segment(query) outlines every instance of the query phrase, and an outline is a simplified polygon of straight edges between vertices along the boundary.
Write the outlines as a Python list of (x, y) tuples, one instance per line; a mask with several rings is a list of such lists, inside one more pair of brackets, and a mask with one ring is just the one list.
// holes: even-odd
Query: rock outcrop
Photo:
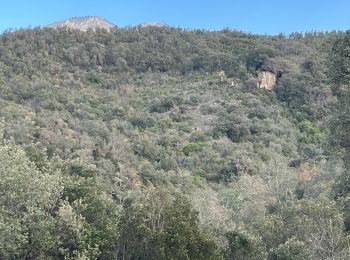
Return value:
[(258, 88), (263, 88), (268, 90), (272, 90), (275, 86), (277, 81), (277, 78), (274, 72), (266, 70), (262, 71), (261, 71), (257, 85)]
[(163, 22), (146, 22), (144, 23), (143, 24), (142, 22), (141, 27), (168, 27), (169, 25), (167, 23)]

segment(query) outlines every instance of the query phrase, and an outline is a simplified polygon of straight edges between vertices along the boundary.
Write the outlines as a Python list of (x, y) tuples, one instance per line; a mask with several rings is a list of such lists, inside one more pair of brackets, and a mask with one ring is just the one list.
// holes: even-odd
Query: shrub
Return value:
[(196, 143), (191, 143), (187, 144), (187, 145), (183, 147), (182, 152), (187, 156), (188, 156), (192, 153), (199, 150), (199, 145)]

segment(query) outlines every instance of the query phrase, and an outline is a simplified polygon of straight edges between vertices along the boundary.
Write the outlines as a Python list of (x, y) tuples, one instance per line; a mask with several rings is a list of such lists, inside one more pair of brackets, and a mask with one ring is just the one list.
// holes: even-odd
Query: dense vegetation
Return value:
[[(350, 259), (350, 158), (349, 53), (350, 32), (315, 33), (269, 36), (259, 36), (228, 30), (212, 32), (161, 27), (132, 27), (112, 31), (81, 32), (75, 30), (39, 28), (4, 32), (0, 38), (0, 128), (0, 259), (271, 259)], [(272, 91), (257, 88), (259, 72), (267, 69), (279, 74), (277, 84)]]

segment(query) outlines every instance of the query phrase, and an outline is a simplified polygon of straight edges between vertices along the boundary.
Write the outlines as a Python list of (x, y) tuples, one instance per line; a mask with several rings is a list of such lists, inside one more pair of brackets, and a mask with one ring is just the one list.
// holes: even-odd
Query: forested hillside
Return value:
[[(268, 36), (255, 35), (229, 30), (216, 31), (186, 30), (167, 27), (138, 27), (120, 29), (87, 31), (45, 28), (27, 29), (5, 32), (0, 37), (0, 130), (2, 138), (0, 144), (0, 259), (260, 259), (350, 259), (350, 223), (349, 130), (350, 114), (349, 102), (350, 32), (314, 33)], [(268, 71), (276, 76), (276, 84), (269, 90), (257, 87), (263, 71)]]

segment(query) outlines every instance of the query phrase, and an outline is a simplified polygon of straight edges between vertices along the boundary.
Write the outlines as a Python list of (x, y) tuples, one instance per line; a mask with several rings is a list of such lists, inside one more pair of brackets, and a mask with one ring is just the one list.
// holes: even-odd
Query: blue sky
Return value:
[(66, 19), (70, 17), (92, 15), (101, 16), (121, 27), (138, 24), (149, 21), (163, 21), (171, 25), (186, 28), (200, 28), (214, 30), (225, 28), (230, 28), (260, 34), (271, 34), (312, 31), (337, 30), (345, 30), (350, 28), (350, 0), (266, 0), (221, 0), (212, 1), (206, 0), (168, 0), (147, 0), (143, 1), (139, 0), (58, 0), (54, 1), (46, 0), (2, 0), (0, 11), (0, 32), (6, 29), (33, 26), (39, 26)]

